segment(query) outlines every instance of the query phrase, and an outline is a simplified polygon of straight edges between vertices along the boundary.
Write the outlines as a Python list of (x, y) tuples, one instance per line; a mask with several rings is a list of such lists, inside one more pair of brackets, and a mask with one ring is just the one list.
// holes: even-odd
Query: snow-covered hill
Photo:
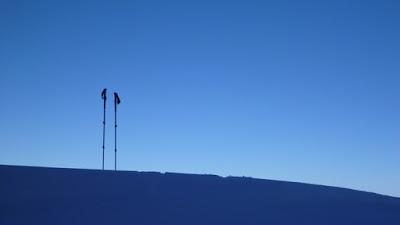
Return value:
[(225, 178), (209, 175), (194, 175), (170, 173), (110, 171), (9, 166), (0, 166), (0, 224), (5, 225), (99, 225), (103, 224), (114, 225), (247, 225), (400, 225), (400, 199), (376, 194), (339, 188), (298, 183), (234, 177)]

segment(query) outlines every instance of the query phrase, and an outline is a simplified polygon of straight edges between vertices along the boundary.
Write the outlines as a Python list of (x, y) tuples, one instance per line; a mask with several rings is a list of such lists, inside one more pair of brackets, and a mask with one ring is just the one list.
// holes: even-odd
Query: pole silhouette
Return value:
[(114, 123), (115, 133), (114, 154), (114, 166), (115, 172), (117, 169), (117, 105), (121, 102), (119, 97), (117, 93), (115, 91), (114, 94), (114, 103), (115, 119), (115, 125)]
[(107, 89), (106, 88), (104, 89), (103, 90), (101, 94), (101, 98), (102, 98), (104, 102), (103, 113), (103, 137), (102, 154), (102, 170), (104, 170), (104, 161), (105, 145), (105, 127), (106, 123), (105, 125), (106, 111), (106, 98), (107, 100), (106, 93)]

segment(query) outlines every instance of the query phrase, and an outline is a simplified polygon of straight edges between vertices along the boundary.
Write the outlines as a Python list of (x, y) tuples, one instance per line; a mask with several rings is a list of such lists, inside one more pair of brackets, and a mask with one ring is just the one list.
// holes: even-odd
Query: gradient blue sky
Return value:
[(113, 118), (111, 93), (118, 90), (122, 101), (119, 110), (119, 168), (123, 170), (160, 171), (245, 176), (339, 186), (400, 196), (400, 4), (395, 1), (100, 1), (0, 1), (0, 94), (1, 98), (0, 123), (0, 164), (101, 169), (102, 115), (101, 89), (109, 88), (109, 104), (107, 121), (106, 168), (113, 169)]

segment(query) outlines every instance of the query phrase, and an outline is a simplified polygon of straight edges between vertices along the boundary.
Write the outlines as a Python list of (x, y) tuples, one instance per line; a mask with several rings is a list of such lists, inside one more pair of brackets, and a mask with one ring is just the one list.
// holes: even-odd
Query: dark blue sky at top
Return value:
[(396, 1), (0, 1), (0, 93), (2, 98), (0, 116), (0, 164), (7, 164), (83, 168), (101, 168), (102, 106), (100, 91), (107, 86), (109, 90), (106, 154), (106, 168), (113, 169), (113, 118), (111, 93), (116, 90), (120, 94), (122, 102), (119, 108), (119, 168), (125, 170), (144, 170), (246, 176), (340, 186), (400, 196), (400, 88), (400, 4)]

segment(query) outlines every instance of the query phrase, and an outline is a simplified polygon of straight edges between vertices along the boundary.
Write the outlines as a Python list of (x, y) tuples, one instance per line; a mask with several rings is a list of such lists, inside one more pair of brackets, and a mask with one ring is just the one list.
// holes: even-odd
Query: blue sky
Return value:
[(107, 87), (109, 91), (106, 149), (106, 169), (113, 169), (113, 117), (111, 92), (118, 91), (122, 101), (119, 107), (119, 168), (123, 170), (160, 171), (245, 176), (339, 186), (400, 196), (400, 41), (400, 4), (394, 1), (0, 1), (0, 93), (2, 97), (0, 115), (0, 163), (4, 164), (101, 169), (102, 113), (101, 89)]

